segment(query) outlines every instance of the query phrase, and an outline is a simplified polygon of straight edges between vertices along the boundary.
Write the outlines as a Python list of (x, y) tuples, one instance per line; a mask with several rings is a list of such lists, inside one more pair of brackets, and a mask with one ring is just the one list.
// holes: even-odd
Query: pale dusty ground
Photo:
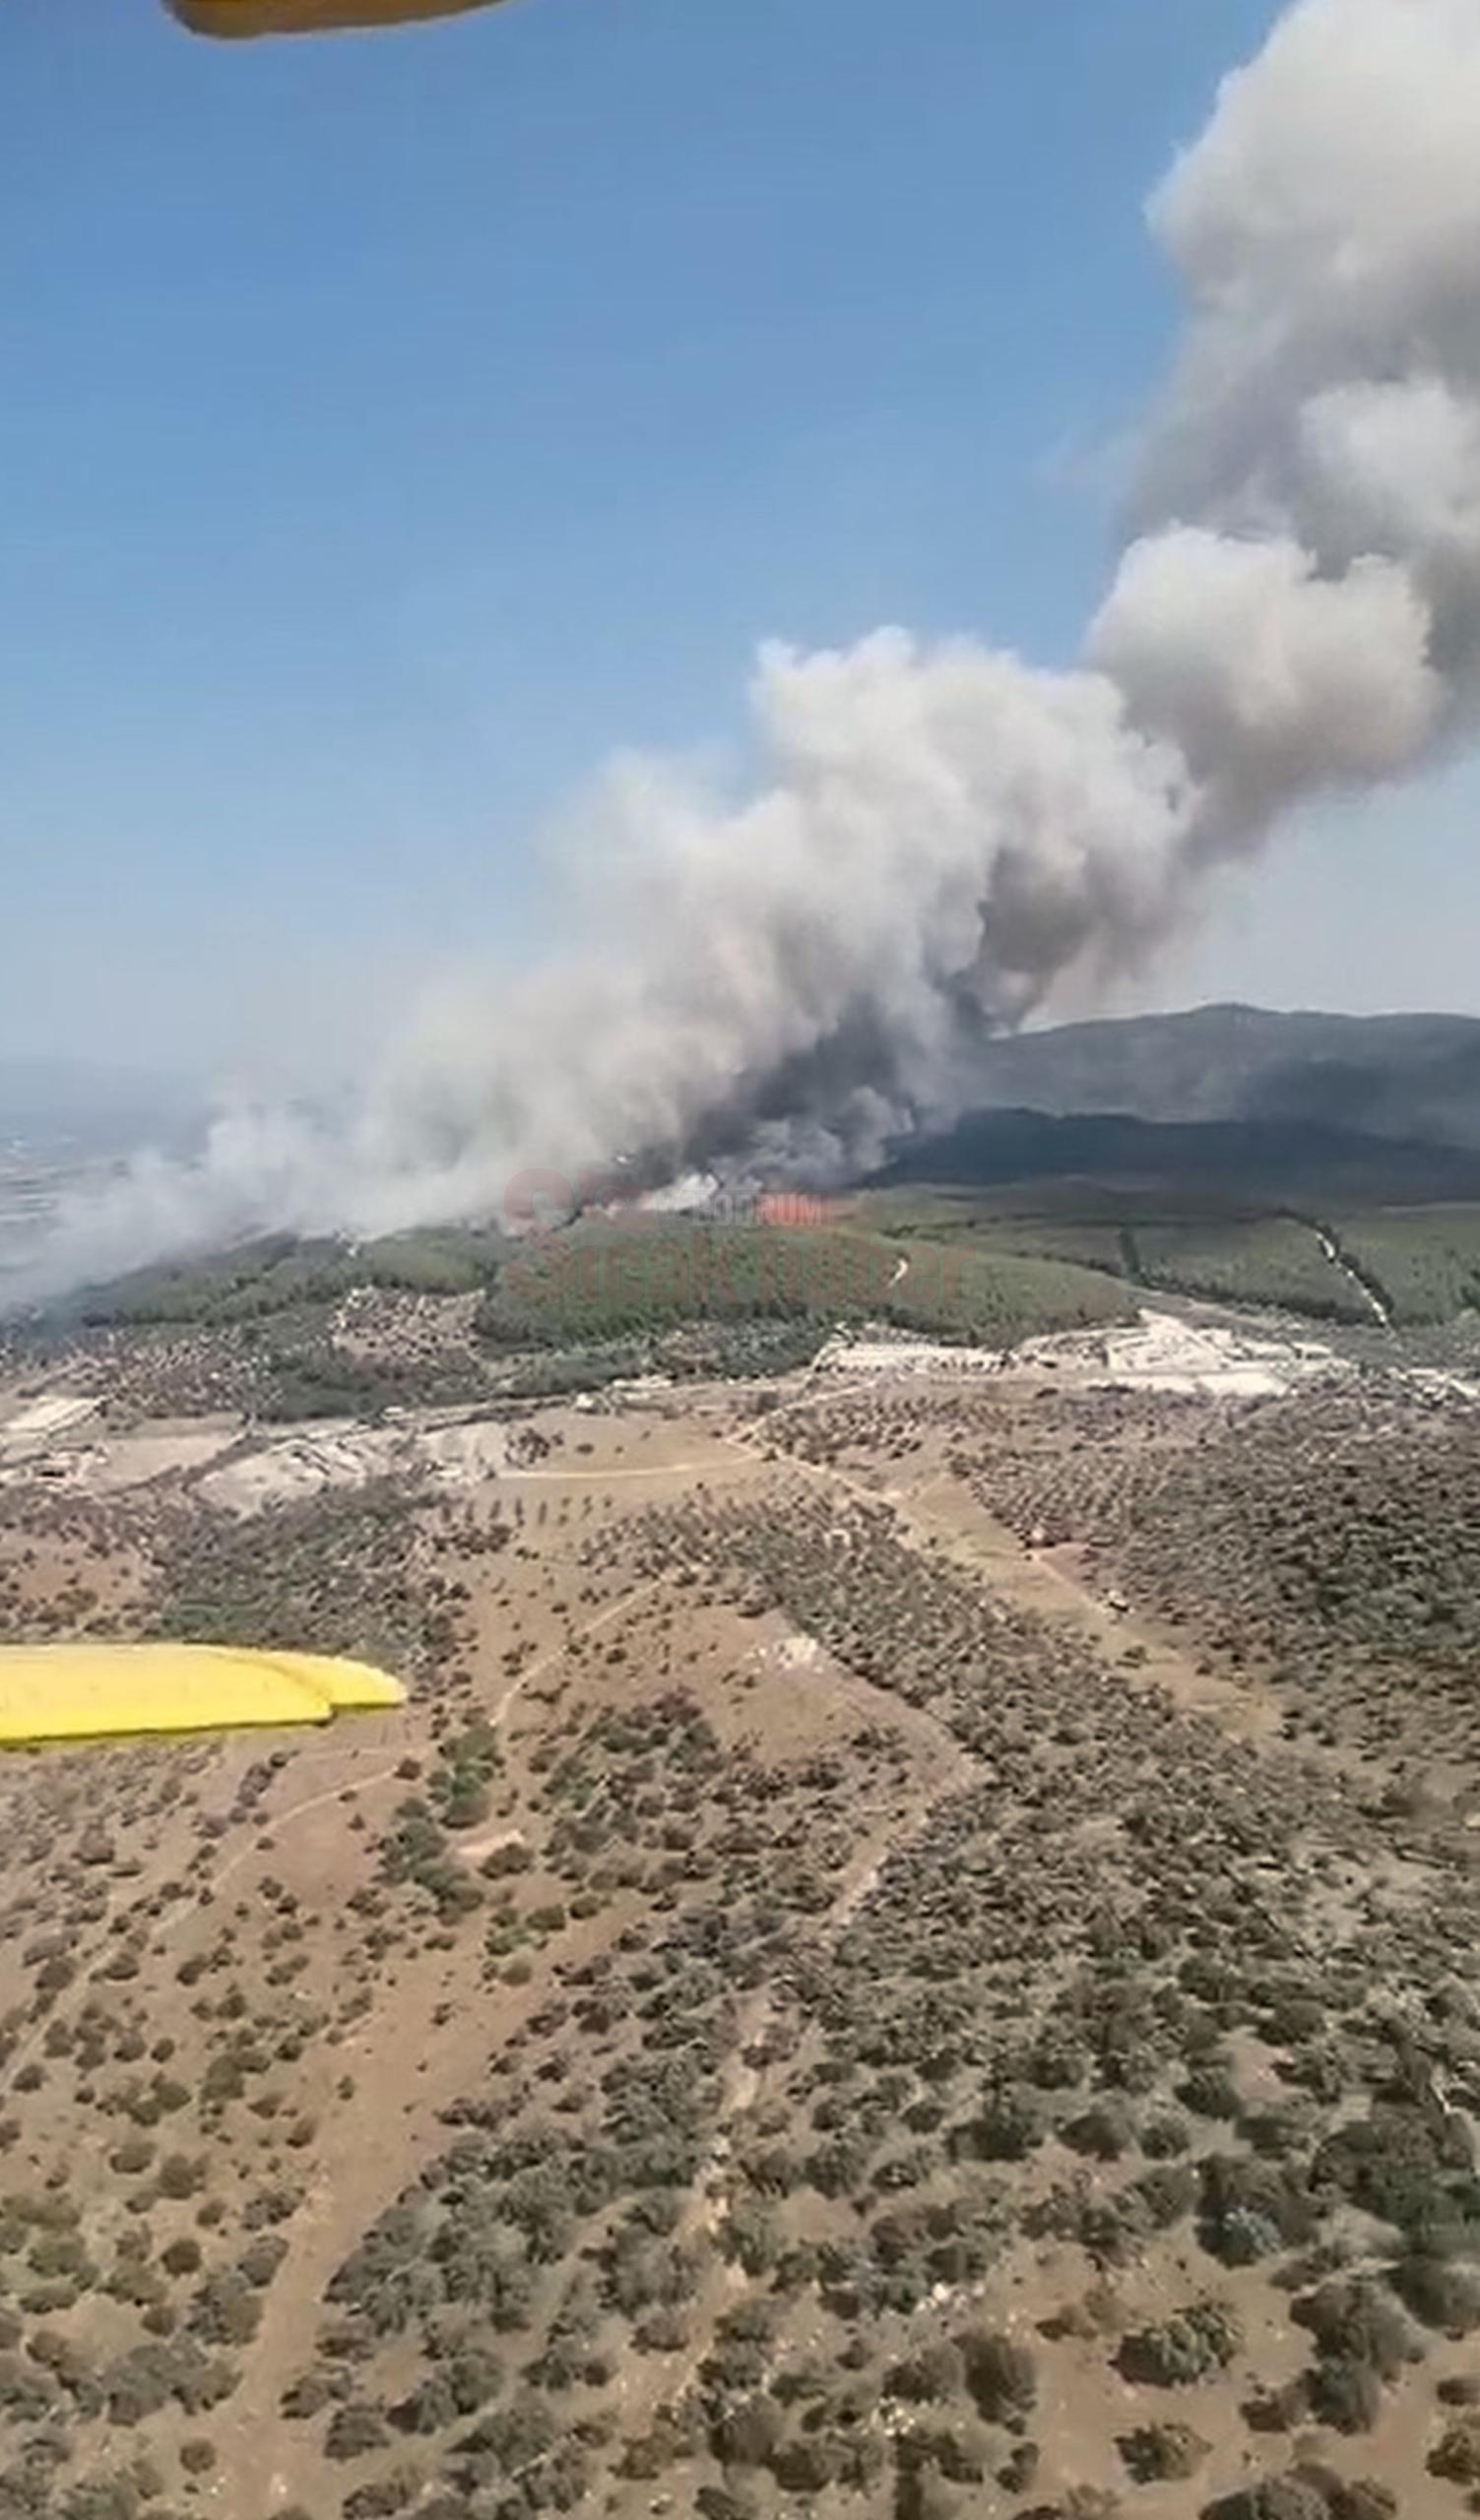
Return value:
[(97, 1403), (90, 1399), (65, 1393), (40, 1395), (23, 1405), (7, 1420), (2, 1430), (6, 1442), (15, 1443), (54, 1435), (94, 1414)]
[(1037, 1378), (1052, 1374), (1062, 1385), (1085, 1388), (1121, 1387), (1159, 1392), (1237, 1398), (1276, 1397), (1315, 1376), (1350, 1370), (1330, 1349), (1314, 1339), (1258, 1335), (1147, 1308), (1133, 1328), (1052, 1335), (1004, 1352), (963, 1348), (909, 1338), (835, 1338), (817, 1360), (813, 1373)]
[[(521, 1462), (515, 1428), (467, 1410), (393, 1414), (377, 1425), (341, 1419), (243, 1440), (240, 1421), (225, 1418), (151, 1426), (101, 1439), (88, 1421), (97, 1414), (97, 1398), (60, 1388), (39, 1394), (0, 1393), (0, 1479), (42, 1472), (86, 1493), (104, 1494), (216, 1463), (200, 1493), (211, 1503), (241, 1513), (406, 1472), (460, 1487), (539, 1465)], [(1319, 1377), (1352, 1370), (1326, 1344), (1299, 1334), (1264, 1334), (1146, 1308), (1134, 1328), (1056, 1335), (1001, 1353), (893, 1335), (834, 1337), (792, 1387), (867, 1378), (1048, 1381), (1061, 1388), (1108, 1388), (1239, 1399), (1278, 1396)], [(683, 1409), (685, 1393), (656, 1376), (614, 1387), (604, 1403), (582, 1396), (554, 1414), (560, 1420), (658, 1404)], [(1439, 1395), (1476, 1389), (1452, 1374), (1418, 1369), (1411, 1378)]]

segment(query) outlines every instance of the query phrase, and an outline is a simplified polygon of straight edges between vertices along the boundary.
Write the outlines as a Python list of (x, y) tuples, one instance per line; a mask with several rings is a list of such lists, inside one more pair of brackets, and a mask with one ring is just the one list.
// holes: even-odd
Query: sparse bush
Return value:
[(1274, 2165), (1247, 2157), (1213, 2153), (1202, 2164), (1198, 2235), (1204, 2247), (1224, 2264), (1233, 2267), (1251, 2264), (1279, 2250), (1282, 2246), (1306, 2241), (1315, 2228), (1316, 2215), (1301, 2185)]
[(1126, 2103), (1118, 2098), (1106, 2096), (1095, 2101), (1090, 2108), (1061, 2128), (1061, 2139), (1072, 2149), (1090, 2158), (1107, 2162), (1117, 2160), (1136, 2141), (1135, 2119)]
[(109, 2422), (119, 2426), (132, 2426), (158, 2413), (169, 2403), (174, 2393), (173, 2363), (165, 2345), (139, 2347), (109, 2367), (101, 2376)]
[(1170, 2481), (1184, 2481), (1193, 2476), (1208, 2454), (1209, 2444), (1190, 2426), (1176, 2423), (1150, 2425), (1120, 2438), (1119, 2447), (1125, 2465), (1136, 2484), (1146, 2485)]
[(1243, 2104), (1237, 2086), (1228, 2072), (1219, 2066), (1202, 2066), (1190, 2073), (1177, 2090), (1177, 2098), (1191, 2113), (1213, 2120), (1234, 2120), (1241, 2114)]
[(1330, 2501), (1331, 2520), (1397, 2520), (1399, 2506), (1395, 2492), (1376, 2479), (1337, 2480)]
[(1205, 2299), (1124, 2340), (1117, 2360), (1124, 2376), (1136, 2383), (1163, 2386), (1193, 2385), (1228, 2365), (1242, 2348), (1243, 2338), (1237, 2317), (1229, 2306), (1213, 2299)]
[(1427, 2465), (1432, 2475), (1463, 2487), (1480, 2485), (1480, 2412), (1461, 2415), (1448, 2425), (1430, 2454)]
[(56, 2392), (51, 2380), (39, 2370), (23, 2363), (13, 2354), (0, 2354), (0, 2411), (14, 2424), (43, 2422), (56, 2405)]
[(728, 2466), (754, 2469), (768, 2464), (783, 2436), (786, 2425), (779, 2409), (770, 2397), (755, 2396), (726, 2410), (716, 2424), (710, 2440), (715, 2456)]
[(1037, 2399), (1036, 2361), (1030, 2349), (1001, 2333), (971, 2328), (956, 2340), (963, 2362), (966, 2387), (979, 2413), (986, 2421), (1004, 2421), (1030, 2412)]
[(262, 2306), (251, 2285), (236, 2270), (225, 2270), (208, 2278), (191, 2305), (190, 2324), (194, 2333), (210, 2344), (242, 2345), (254, 2340), (261, 2322)]
[(1439, 2123), (1415, 2107), (1377, 2104), (1367, 2117), (1343, 2124), (1319, 2146), (1313, 2166), (1312, 2186), (1331, 2189), (1402, 2232), (1420, 2248), (1442, 2242), (1457, 2227), (1480, 2220), (1480, 2184), (1473, 2175), (1468, 2135), (1457, 2115)]
[(1042, 2141), (1046, 2122), (1044, 2108), (1036, 2093), (1027, 2087), (1007, 2085), (991, 2092), (978, 2115), (964, 2131), (967, 2145), (981, 2160), (1016, 2163), (1027, 2159)]
[(288, 2253), (288, 2242), (277, 2235), (264, 2235), (250, 2242), (237, 2261), (237, 2272), (252, 2288), (261, 2290), (269, 2287)]
[(1347, 2355), (1321, 2356), (1307, 2376), (1308, 2404), (1314, 2419), (1349, 2435), (1372, 2429), (1382, 2406), (1382, 2380), (1373, 2364)]
[(759, 2520), (760, 2506), (752, 2491), (740, 2485), (728, 2483), (724, 2485), (704, 2484), (697, 2488), (695, 2506), (701, 2520)]
[(1265, 2479), (1206, 2505), (1201, 2520), (1331, 2520), (1331, 2506), (1321, 2475), (1295, 2468), (1280, 2477)]
[(325, 2455), (334, 2462), (348, 2462), (385, 2446), (390, 2437), (385, 2422), (378, 2408), (364, 2401), (353, 2401), (336, 2409), (326, 2433), (324, 2445)]
[(1140, 2142), (1142, 2151), (1149, 2160), (1160, 2162), (1174, 2159), (1187, 2151), (1189, 2143), (1189, 2132), (1185, 2121), (1175, 2113), (1161, 2110), (1148, 2116), (1141, 2127)]
[(1471, 2334), (1480, 2324), (1480, 2271), (1475, 2266), (1422, 2251), (1411, 2251), (1389, 2270), (1387, 2279), (1406, 2307), (1428, 2327), (1456, 2339)]
[(1152, 2228), (1158, 2230), (1171, 2229), (1191, 2211), (1199, 2196), (1199, 2175), (1190, 2164), (1179, 2162), (1157, 2163), (1134, 2183), (1131, 2193), (1140, 2203)]
[(632, 2326), (633, 2345), (643, 2353), (668, 2354), (681, 2352), (688, 2341), (688, 2325), (680, 2311), (670, 2307), (658, 2307), (646, 2311)]
[(1348, 2359), (1371, 2367), (1382, 2378), (1394, 2378), (1406, 2362), (1421, 2359), (1422, 2350), (1394, 2300), (1371, 2279), (1334, 2279), (1295, 2301), (1292, 2316), (1312, 2334), (1319, 2356)]
[(158, 2182), (161, 2194), (172, 2200), (183, 2201), (197, 2193), (205, 2181), (205, 2163), (199, 2159), (193, 2160), (179, 2153), (167, 2155), (160, 2167)]
[(890, 2367), (884, 2380), (887, 2395), (911, 2404), (940, 2403), (957, 2395), (964, 2381), (965, 2367), (960, 2347), (943, 2340), (923, 2347)]
[(280, 2403), (280, 2411), (286, 2419), (296, 2422), (310, 2420), (333, 2401), (334, 2390), (328, 2374), (315, 2368), (293, 2380), (283, 2393)]

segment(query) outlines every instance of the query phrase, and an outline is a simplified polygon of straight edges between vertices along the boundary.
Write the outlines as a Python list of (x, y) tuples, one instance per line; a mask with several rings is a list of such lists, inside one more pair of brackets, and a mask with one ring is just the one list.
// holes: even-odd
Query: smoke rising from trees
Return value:
[(628, 1152), (659, 1173), (718, 1157), (839, 1171), (866, 1159), (889, 1131), (958, 1109), (981, 1030), (1022, 1021), (1064, 979), (1126, 969), (1174, 930), (1211, 867), (1258, 853), (1289, 809), (1319, 792), (1397, 778), (1465, 731), (1480, 688), (1480, 21), (1474, 0), (1294, 0), (1254, 61), (1225, 80), (1207, 126), (1151, 197), (1149, 222), (1186, 294), (1184, 343), (1141, 448), (1129, 538), (1075, 671), (1047, 673), (970, 638), (927, 646), (892, 628), (836, 654), (763, 650), (751, 695), (759, 779), (749, 795), (718, 798), (659, 762), (623, 760), (605, 779), (591, 838), (601, 872), (585, 944), (491, 1001), (448, 993), (410, 1029), (340, 1131), (280, 1115), (224, 1121), (197, 1168), (143, 1162), (105, 1197), (63, 1218), (44, 1265), (51, 1284), (266, 1227), (382, 1230), (497, 1209), (510, 1178), (537, 1166), (568, 1176)]

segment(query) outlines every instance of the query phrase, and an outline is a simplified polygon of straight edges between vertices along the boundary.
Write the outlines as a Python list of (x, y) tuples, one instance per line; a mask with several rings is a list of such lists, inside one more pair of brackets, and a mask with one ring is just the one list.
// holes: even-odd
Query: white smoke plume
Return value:
[(1480, 692), (1480, 13), (1476, 0), (1294, 0), (1254, 61), (1225, 80), (1208, 125), (1151, 198), (1149, 220), (1186, 292), (1184, 346), (1145, 438), (1129, 541), (1075, 672), (1046, 673), (969, 639), (928, 647), (889, 629), (843, 653), (763, 652), (752, 697), (760, 776), (753, 794), (719, 800), (652, 762), (619, 763), (605, 784), (602, 883), (586, 947), (491, 1003), (450, 998), (430, 1009), (367, 1090), (357, 1122), (330, 1132), (284, 1120), (225, 1124), (196, 1168), (141, 1164), (103, 1199), (63, 1218), (43, 1264), (51, 1284), (265, 1227), (376, 1230), (488, 1213), (531, 1167), (568, 1178), (627, 1151), (674, 1172), (747, 1146), (819, 1166), (856, 1162), (904, 1121), (956, 1108), (973, 1038), (1031, 1012), (1065, 975), (1123, 966), (1171, 930), (1210, 865), (1258, 851), (1282, 813), (1314, 792), (1397, 777), (1464, 730)]

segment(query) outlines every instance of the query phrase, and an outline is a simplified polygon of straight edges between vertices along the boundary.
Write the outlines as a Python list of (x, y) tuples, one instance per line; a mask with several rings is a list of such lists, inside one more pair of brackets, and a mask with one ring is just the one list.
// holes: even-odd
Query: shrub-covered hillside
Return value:
[(655, 1335), (697, 1320), (814, 1319), (821, 1323), (877, 1319), (944, 1338), (1007, 1345), (1035, 1333), (1128, 1319), (1131, 1307), (1110, 1279), (1060, 1261), (975, 1251), (923, 1238), (901, 1243), (876, 1234), (827, 1228), (686, 1225), (666, 1228), (578, 1229), (529, 1246), (510, 1259), (481, 1309), (480, 1326), (485, 1338), (505, 1348), (554, 1347)]

